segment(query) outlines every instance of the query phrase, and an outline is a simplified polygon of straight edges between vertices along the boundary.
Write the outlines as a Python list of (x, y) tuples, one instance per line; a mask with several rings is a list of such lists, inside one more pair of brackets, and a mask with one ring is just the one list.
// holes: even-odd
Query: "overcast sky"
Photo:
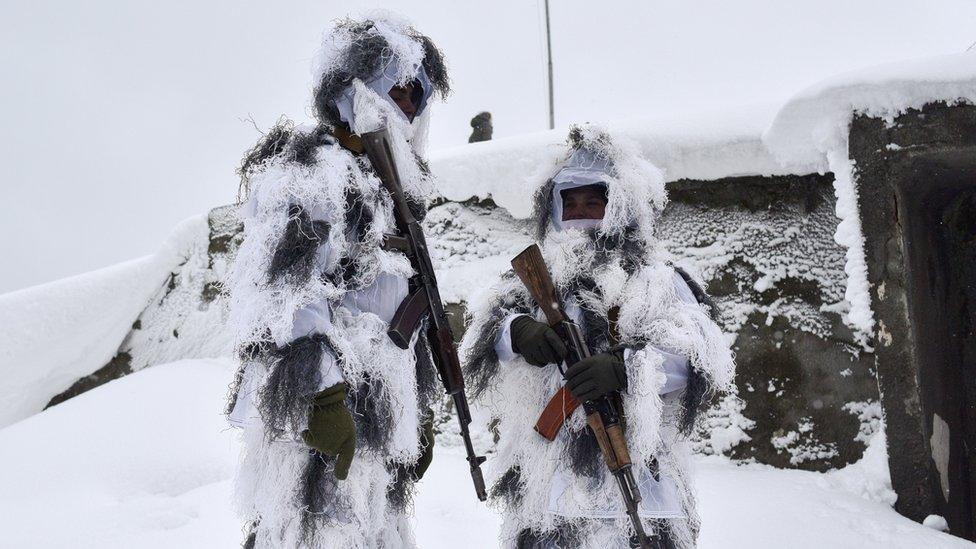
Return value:
[[(323, 31), (335, 18), (376, 7), (390, 8), (408, 17), (444, 50), (455, 89), (447, 104), (436, 106), (430, 141), (432, 149), (466, 143), (470, 118), (482, 109), (492, 111), (497, 138), (546, 129), (544, 43), (541, 0), (328, 2), (184, 1), (107, 0), (92, 2), (2, 0), (0, 27), (0, 191), (0, 293), (68, 276), (154, 252), (177, 221), (234, 200), (238, 183), (233, 171), (243, 151), (282, 114), (300, 121), (308, 120), (311, 85), (309, 66)], [(804, 87), (838, 72), (897, 59), (963, 51), (976, 41), (976, 1), (741, 0), (595, 2), (554, 0), (552, 6), (557, 124), (726, 109), (753, 103), (781, 103)]]

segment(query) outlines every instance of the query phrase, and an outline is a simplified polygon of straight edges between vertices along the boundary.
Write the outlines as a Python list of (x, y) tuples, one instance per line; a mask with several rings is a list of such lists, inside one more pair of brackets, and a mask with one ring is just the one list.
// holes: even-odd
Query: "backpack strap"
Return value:
[(715, 321), (718, 312), (715, 302), (706, 292), (699, 283), (695, 280), (683, 269), (673, 264), (669, 264), (681, 277), (689, 287), (691, 291), (698, 303), (704, 305), (708, 308), (710, 317)]

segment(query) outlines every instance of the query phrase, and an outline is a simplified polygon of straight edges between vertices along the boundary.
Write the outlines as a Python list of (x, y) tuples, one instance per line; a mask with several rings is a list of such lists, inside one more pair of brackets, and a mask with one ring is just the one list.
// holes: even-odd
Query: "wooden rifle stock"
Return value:
[[(588, 425), (596, 437), (606, 464), (618, 483), (627, 513), (641, 547), (647, 549), (652, 547), (644, 531), (637, 509), (641, 496), (632, 471), (632, 465), (624, 434), (620, 413), (612, 401), (606, 395), (597, 399), (583, 403)], [(565, 362), (570, 365), (590, 356), (590, 352), (577, 325), (565, 314), (539, 247), (534, 243), (512, 259), (512, 267), (546, 317), (548, 322), (565, 342), (569, 353)], [(580, 403), (572, 396), (567, 387), (563, 386), (550, 401), (535, 425), (536, 431), (549, 440), (553, 441), (565, 420)], [(569, 409), (570, 402), (575, 402), (575, 406)]]
[[(511, 262), (514, 271), (528, 290), (545, 315), (549, 324), (559, 332), (561, 324), (569, 320), (565, 313), (559, 300), (545, 262), (538, 245), (531, 245), (515, 257)], [(567, 386), (563, 386), (550, 400), (537, 420), (534, 429), (547, 440), (554, 441), (564, 422), (580, 405), (579, 401), (573, 397)]]

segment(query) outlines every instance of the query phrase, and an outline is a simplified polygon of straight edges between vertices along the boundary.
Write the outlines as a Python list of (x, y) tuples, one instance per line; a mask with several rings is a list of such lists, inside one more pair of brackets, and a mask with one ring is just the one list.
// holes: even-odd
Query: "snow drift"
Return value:
[(170, 237), (156, 254), (81, 275), (1, 295), (0, 301), (0, 374), (4, 381), (0, 389), (0, 427), (16, 422), (42, 410), (45, 404), (80, 378), (92, 373), (110, 360), (153, 294), (164, 284), (169, 274), (180, 263), (186, 242), (201, 230), (206, 231), (206, 217), (200, 216), (185, 221), (176, 227)]

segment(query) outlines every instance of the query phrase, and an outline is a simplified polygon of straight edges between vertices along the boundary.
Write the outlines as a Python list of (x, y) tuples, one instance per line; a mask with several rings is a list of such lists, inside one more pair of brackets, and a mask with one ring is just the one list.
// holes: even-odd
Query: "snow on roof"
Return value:
[[(667, 181), (685, 178), (709, 180), (742, 175), (776, 175), (828, 172), (827, 151), (844, 146), (849, 123), (854, 112), (890, 119), (909, 108), (917, 108), (934, 101), (976, 102), (976, 51), (893, 63), (842, 74), (807, 88), (777, 110), (775, 106), (755, 106), (712, 114), (703, 114), (696, 119), (668, 117), (632, 120), (606, 124), (609, 131), (636, 140), (649, 160), (664, 171)], [(565, 153), (566, 128), (440, 150), (430, 154), (432, 170), (438, 176), (440, 192), (451, 201), (490, 196), (515, 217), (524, 218), (531, 213), (531, 191), (547, 174), (539, 172)]]
[(976, 103), (976, 50), (962, 53), (935, 57), (928, 57), (886, 64), (841, 74), (816, 84), (800, 92), (782, 107), (763, 137), (764, 142), (780, 163), (801, 168), (816, 164), (821, 172), (827, 169), (826, 153), (845, 141), (852, 114), (858, 113), (889, 120), (911, 108), (919, 108), (929, 103), (943, 101), (952, 104), (962, 102)]
[[(691, 119), (663, 118), (629, 121), (605, 125), (612, 133), (636, 140), (648, 160), (664, 171), (667, 181), (685, 178), (711, 180), (744, 175), (777, 175), (833, 172), (838, 224), (834, 239), (846, 249), (845, 269), (847, 276), (844, 319), (864, 347), (868, 348), (874, 325), (863, 245), (863, 234), (858, 213), (855, 167), (848, 155), (848, 133), (853, 114), (859, 113), (891, 120), (903, 111), (937, 101), (976, 103), (976, 52), (964, 53), (892, 63), (838, 75), (801, 91), (778, 110), (754, 106)], [(533, 190), (552, 173), (547, 173), (566, 152), (565, 130), (556, 130), (443, 150), (431, 155), (431, 165), (443, 196), (455, 201), (488, 196), (518, 219), (530, 216)]]
[[(711, 179), (737, 175), (772, 175), (792, 173), (778, 163), (761, 142), (762, 133), (775, 113), (775, 106), (760, 105), (693, 118), (661, 117), (609, 123), (604, 126), (613, 134), (626, 137), (637, 142), (648, 160), (664, 171), (666, 180), (671, 181), (684, 178)], [(474, 197), (486, 198), (490, 195), (494, 201), (519, 219), (531, 214), (531, 194), (535, 187), (552, 174), (544, 172), (566, 153), (567, 128), (563, 128), (435, 151), (430, 154), (431, 167), (438, 180), (439, 191), (447, 199), (458, 201)]]

